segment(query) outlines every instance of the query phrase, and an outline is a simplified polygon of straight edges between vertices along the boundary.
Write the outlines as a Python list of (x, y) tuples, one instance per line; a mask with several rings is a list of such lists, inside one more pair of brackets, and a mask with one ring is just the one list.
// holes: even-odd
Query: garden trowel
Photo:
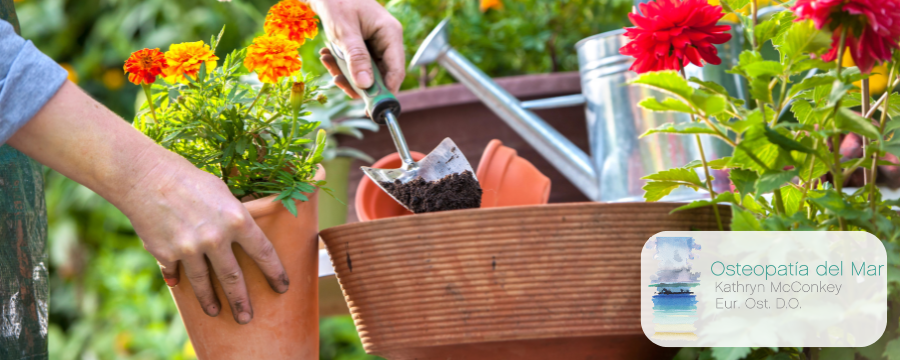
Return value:
[(443, 179), (449, 175), (460, 174), (468, 171), (474, 179), (474, 171), (462, 152), (450, 138), (446, 138), (424, 158), (417, 162), (413, 160), (404, 137), (397, 121), (397, 117), (400, 113), (400, 103), (387, 88), (376, 64), (372, 63), (374, 78), (373, 85), (367, 89), (359, 89), (353, 81), (344, 55), (340, 49), (329, 41), (328, 46), (337, 63), (353, 89), (364, 100), (367, 111), (372, 120), (381, 125), (387, 125), (403, 164), (400, 169), (379, 169), (367, 167), (361, 167), (364, 173), (383, 190), (405, 207), (411, 211), (415, 211), (385, 188), (384, 184), (393, 184), (399, 180), (400, 184), (405, 184), (419, 177), (428, 182), (434, 182)]

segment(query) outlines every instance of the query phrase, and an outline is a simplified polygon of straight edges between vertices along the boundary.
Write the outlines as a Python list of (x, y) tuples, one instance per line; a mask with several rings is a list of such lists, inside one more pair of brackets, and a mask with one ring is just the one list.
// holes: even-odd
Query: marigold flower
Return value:
[(841, 34), (846, 28), (846, 37), (845, 44), (849, 49), (852, 58), (862, 73), (869, 73), (876, 63), (889, 60), (893, 49), (900, 48), (896, 40), (900, 35), (900, 2), (893, 0), (799, 0), (792, 9), (797, 17), (796, 21), (808, 19), (813, 21), (817, 29), (822, 29), (827, 25), (832, 31), (832, 49), (821, 57), (826, 61), (834, 61), (837, 57)]
[(253, 43), (247, 48), (247, 54), (243, 64), (251, 71), (256, 71), (260, 80), (265, 83), (277, 83), (281, 78), (292, 75), (300, 70), (302, 66), (302, 62), (299, 58), (298, 51), (300, 44), (283, 36), (274, 36), (264, 35), (254, 39)]
[(167, 81), (173, 82), (178, 81), (182, 82), (186, 81), (185, 75), (195, 78), (200, 69), (202, 63), (206, 63), (207, 72), (211, 72), (216, 67), (218, 58), (210, 48), (202, 41), (172, 44), (169, 49), (165, 54), (166, 63), (168, 67), (163, 71)]
[(128, 80), (136, 85), (146, 84), (150, 84), (154, 83), (157, 77), (163, 73), (167, 66), (164, 55), (158, 48), (154, 49), (145, 49), (147, 48), (133, 52), (124, 64), (124, 71), (128, 76)]
[(318, 30), (316, 15), (314, 11), (305, 3), (298, 0), (283, 0), (270, 8), (265, 19), (264, 28), (266, 34), (271, 36), (282, 35), (293, 41), (297, 42), (299, 45), (303, 45), (306, 39), (312, 39), (317, 36)]
[(481, 12), (485, 12), (490, 9), (502, 10), (503, 8), (503, 4), (501, 0), (481, 0), (479, 6)]
[(690, 63), (700, 66), (705, 62), (716, 65), (721, 63), (715, 44), (722, 44), (731, 39), (731, 34), (725, 32), (732, 28), (727, 25), (716, 25), (723, 15), (721, 6), (711, 6), (704, 0), (658, 0), (644, 4), (640, 4), (641, 14), (628, 14), (635, 27), (626, 28), (625, 36), (632, 40), (620, 49), (621, 54), (633, 56), (637, 58), (630, 69), (638, 73), (665, 70), (678, 70)]

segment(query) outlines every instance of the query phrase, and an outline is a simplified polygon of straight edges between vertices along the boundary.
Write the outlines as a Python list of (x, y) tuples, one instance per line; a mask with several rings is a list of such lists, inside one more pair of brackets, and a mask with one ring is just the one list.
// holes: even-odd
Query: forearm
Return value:
[(71, 82), (66, 82), (49, 102), (28, 122), (9, 139), (8, 144), (43, 164), (86, 186), (121, 208), (131, 190), (143, 179), (153, 172), (158, 172), (161, 164), (170, 167), (187, 161), (155, 144), (125, 121), (97, 102)]

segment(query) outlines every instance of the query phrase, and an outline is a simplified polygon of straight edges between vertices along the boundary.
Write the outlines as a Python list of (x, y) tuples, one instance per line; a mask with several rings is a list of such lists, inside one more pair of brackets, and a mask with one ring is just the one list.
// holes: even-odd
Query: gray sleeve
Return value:
[(12, 26), (7, 22), (0, 19), (0, 144), (4, 143), (20, 128), (36, 114), (55, 94), (66, 80), (68, 73), (54, 61), (39, 51), (30, 41), (26, 41), (15, 33)]

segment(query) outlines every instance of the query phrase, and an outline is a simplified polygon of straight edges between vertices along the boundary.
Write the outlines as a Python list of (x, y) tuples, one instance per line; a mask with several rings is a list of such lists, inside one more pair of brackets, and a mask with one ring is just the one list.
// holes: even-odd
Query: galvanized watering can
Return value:
[[(653, 96), (661, 100), (664, 95), (658, 92), (626, 84), (637, 75), (628, 70), (634, 59), (620, 54), (618, 49), (628, 42), (623, 30), (612, 31), (585, 38), (576, 44), (583, 94), (523, 102), (510, 94), (448, 44), (447, 20), (443, 20), (426, 39), (411, 62), (411, 68), (437, 62), (464, 85), (553, 165), (589, 198), (594, 201), (617, 202), (643, 201), (642, 177), (663, 170), (681, 166), (700, 158), (698, 146), (702, 145), (708, 161), (730, 155), (730, 148), (718, 139), (703, 137), (699, 144), (693, 136), (659, 134), (638, 138), (646, 131), (668, 123), (689, 122), (690, 118), (685, 114), (651, 112), (636, 106), (642, 99)], [(530, 110), (578, 105), (584, 103), (585, 107), (590, 148), (590, 157)], [(718, 47), (722, 65), (699, 68), (692, 65), (686, 68), (687, 75), (721, 84), (735, 97), (744, 98), (744, 86), (741, 77), (724, 72), (736, 63), (742, 47), (740, 33), (736, 32), (731, 41)], [(663, 200), (682, 201), (708, 196), (688, 189), (680, 189), (673, 192)], [(727, 190), (728, 180), (724, 173), (713, 173), (715, 190)]]

